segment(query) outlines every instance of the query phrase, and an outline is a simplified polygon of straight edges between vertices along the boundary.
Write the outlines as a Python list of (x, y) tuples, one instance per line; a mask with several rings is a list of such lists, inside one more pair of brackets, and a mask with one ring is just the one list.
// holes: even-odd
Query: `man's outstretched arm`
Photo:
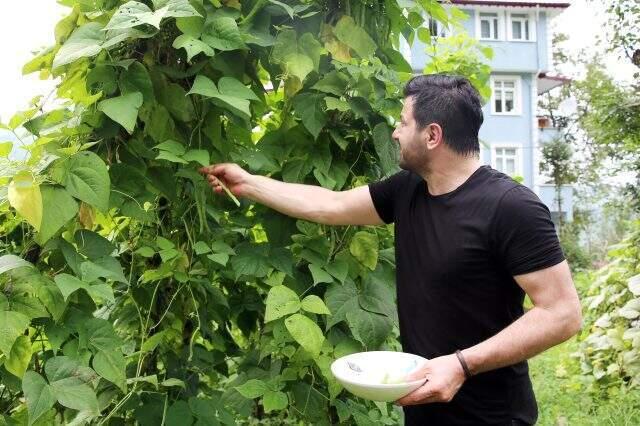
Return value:
[[(567, 262), (564, 261), (554, 266), (530, 273), (513, 277), (529, 296), (534, 305), (528, 312), (496, 335), (472, 347), (462, 350), (462, 354), (472, 374), (476, 374), (515, 364), (531, 357), (570, 338), (578, 332), (582, 324), (581, 306), (571, 276)], [(429, 360), (423, 368), (410, 375), (412, 379), (427, 377), (427, 383), (410, 394), (396, 402), (400, 405), (410, 405), (450, 401), (465, 381), (464, 371), (456, 355), (452, 354)]]
[(253, 175), (244, 170), (236, 164), (225, 163), (201, 168), (200, 172), (204, 174), (212, 188), (219, 194), (223, 191), (219, 181), (224, 183), (234, 195), (247, 198), (251, 200), (265, 205), (286, 215), (300, 219), (323, 224), (334, 225), (379, 225), (383, 223), (374, 206), (369, 190), (366, 185), (345, 191), (334, 191), (318, 186), (282, 182), (265, 176)]

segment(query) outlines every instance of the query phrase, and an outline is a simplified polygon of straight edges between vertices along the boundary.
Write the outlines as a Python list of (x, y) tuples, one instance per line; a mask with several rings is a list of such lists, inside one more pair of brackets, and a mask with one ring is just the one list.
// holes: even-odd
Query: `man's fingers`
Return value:
[(419, 404), (426, 400), (434, 395), (435, 391), (428, 381), (425, 384), (406, 396), (396, 401), (396, 404), (401, 406), (408, 405), (412, 405)]

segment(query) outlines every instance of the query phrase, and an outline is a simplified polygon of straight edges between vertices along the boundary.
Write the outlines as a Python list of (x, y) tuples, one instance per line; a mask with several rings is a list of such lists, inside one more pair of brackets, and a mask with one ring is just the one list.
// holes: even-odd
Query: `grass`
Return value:
[(640, 425), (640, 390), (624, 392), (612, 398), (605, 399), (591, 396), (584, 390), (585, 386), (579, 381), (579, 367), (574, 359), (569, 356), (578, 347), (574, 338), (535, 357), (529, 361), (530, 372), (539, 407), (539, 414), (538, 425), (545, 426), (585, 425), (604, 426), (610, 425), (621, 426), (635, 426)]

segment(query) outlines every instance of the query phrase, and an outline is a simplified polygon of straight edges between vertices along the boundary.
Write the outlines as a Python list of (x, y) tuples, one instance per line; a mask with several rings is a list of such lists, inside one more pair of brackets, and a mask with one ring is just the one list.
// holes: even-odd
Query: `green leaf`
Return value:
[(65, 175), (64, 184), (68, 193), (78, 199), (96, 207), (104, 213), (108, 210), (110, 190), (110, 180), (107, 168), (103, 160), (95, 153), (88, 151), (81, 151), (69, 158), (65, 165)]
[(214, 82), (204, 75), (198, 74), (195, 79), (193, 84), (190, 90), (187, 94), (198, 94), (209, 97), (212, 97), (220, 94)]
[(27, 266), (29, 267), (33, 267), (33, 265), (25, 260), (15, 255), (8, 254), (6, 255), (0, 256), (0, 274), (7, 272), (14, 269)]
[(229, 259), (229, 255), (225, 253), (213, 253), (208, 255), (207, 254), (207, 258), (225, 267)]
[(370, 312), (360, 309), (353, 309), (346, 313), (347, 322), (351, 330), (354, 337), (364, 345), (369, 350), (377, 349), (381, 345), (392, 330), (392, 321), (386, 316)]
[(7, 189), (7, 198), (11, 206), (30, 224), (38, 231), (42, 220), (43, 208), (42, 198), (39, 184), (35, 181), (32, 172), (24, 171), (15, 174)]
[(356, 24), (352, 17), (345, 15), (337, 22), (334, 32), (339, 41), (347, 45), (357, 53), (362, 58), (368, 58), (374, 55), (377, 47), (373, 40), (364, 29)]
[(121, 352), (116, 350), (117, 351), (102, 351), (95, 354), (92, 364), (94, 369), (99, 375), (113, 383), (126, 393), (126, 362), (124, 357)]
[(84, 57), (90, 57), (99, 53), (102, 49), (102, 45), (104, 38), (103, 26), (96, 22), (90, 22), (76, 29), (69, 38), (58, 51), (53, 61), (52, 68), (54, 69), (67, 64)]
[(154, 13), (146, 4), (134, 1), (128, 1), (128, 2), (120, 6), (111, 18), (104, 30), (123, 29), (131, 28), (139, 25), (146, 24), (151, 25), (159, 29), (160, 27), (160, 22), (167, 10), (162, 10)]
[(104, 256), (111, 255), (116, 248), (111, 242), (102, 236), (92, 231), (83, 229), (77, 231), (74, 235), (74, 240), (78, 248), (78, 251), (90, 259), (94, 260)]
[(180, 387), (184, 389), (186, 388), (186, 384), (182, 380), (175, 378), (170, 378), (161, 382), (160, 385), (166, 387)]
[(97, 303), (106, 301), (111, 303), (115, 302), (114, 292), (110, 285), (106, 284), (92, 284), (86, 289), (91, 298)]
[(349, 104), (346, 101), (333, 97), (328, 96), (324, 98), (327, 110), (337, 110), (342, 112), (349, 111), (351, 108)]
[(29, 336), (22, 335), (17, 338), (12, 347), (9, 355), (4, 363), (4, 368), (17, 377), (22, 378), (26, 371), (30, 362), (32, 354), (32, 345)]
[(300, 81), (304, 81), (304, 80), (309, 73), (313, 71), (314, 67), (313, 59), (302, 53), (293, 52), (287, 55), (284, 59), (284, 64), (285, 68), (289, 74), (297, 77)]
[(25, 329), (29, 326), (30, 320), (27, 316), (21, 313), (12, 311), (0, 311), (0, 351), (5, 354), (8, 358), (11, 354), (11, 350), (17, 338), (24, 333)]
[(156, 240), (158, 246), (161, 250), (165, 250), (176, 247), (175, 246), (175, 244), (171, 241), (161, 236), (158, 236)]
[(55, 275), (54, 279), (63, 296), (65, 301), (67, 301), (68, 297), (72, 294), (79, 289), (83, 289), (88, 290), (88, 284), (75, 277), (65, 273)]
[(329, 93), (335, 95), (339, 97), (343, 95), (347, 88), (348, 81), (345, 76), (341, 73), (334, 70), (327, 74), (311, 88), (322, 92)]
[(316, 323), (306, 316), (297, 313), (290, 316), (285, 319), (285, 326), (293, 338), (308, 352), (315, 358), (319, 355), (324, 340), (324, 336), (321, 330)]
[(183, 155), (183, 159), (189, 162), (194, 161), (198, 163), (203, 166), (209, 166), (210, 162), (209, 152), (205, 150), (189, 150)]
[(346, 319), (347, 312), (360, 309), (358, 301), (358, 292), (354, 283), (350, 281), (346, 281), (343, 285), (334, 284), (329, 287), (325, 294), (325, 302), (328, 308), (332, 313), (331, 317), (327, 319), (327, 329)]
[(308, 312), (319, 314), (331, 315), (331, 313), (322, 300), (318, 296), (314, 295), (309, 295), (304, 298), (301, 305), (302, 309)]
[(264, 409), (266, 413), (274, 411), (283, 410), (288, 407), (289, 401), (287, 396), (284, 392), (268, 390), (264, 393), (263, 402)]
[(372, 270), (376, 268), (378, 257), (378, 238), (376, 234), (371, 233), (364, 231), (360, 231), (355, 234), (350, 243), (350, 251), (353, 256), (365, 266)]
[(260, 101), (260, 100), (253, 91), (238, 80), (232, 77), (225, 76), (221, 78), (218, 82), (218, 87), (220, 94), (225, 95), (231, 96), (243, 99)]
[(193, 249), (197, 255), (203, 254), (211, 252), (211, 249), (206, 243), (202, 241), (198, 241), (193, 245)]
[(268, 274), (270, 267), (267, 257), (267, 248), (263, 245), (253, 245), (245, 244), (237, 247), (237, 255), (230, 260), (237, 279), (242, 276), (246, 276), (260, 278), (264, 277)]
[(308, 266), (313, 278), (314, 285), (321, 283), (332, 283), (334, 278), (319, 266), (314, 264), (309, 264)]
[(123, 126), (129, 134), (132, 134), (136, 123), (139, 109), (142, 105), (143, 101), (143, 95), (139, 92), (133, 92), (121, 96), (108, 99), (101, 101), (98, 105), (98, 109), (106, 114), (109, 118)]
[(337, 259), (332, 262), (328, 264), (324, 267), (327, 272), (337, 279), (343, 284), (348, 274), (348, 263), (343, 260)]
[(64, 406), (73, 409), (97, 414), (99, 410), (98, 400), (94, 391), (88, 384), (81, 383), (77, 378), (69, 377), (51, 383), (51, 387), (59, 403)]
[(263, 395), (267, 391), (269, 390), (267, 386), (263, 381), (256, 379), (251, 379), (239, 386), (234, 387), (240, 394), (246, 398), (251, 399), (257, 398)]
[(117, 259), (111, 256), (104, 256), (93, 261), (86, 261), (81, 264), (80, 267), (82, 278), (85, 282), (91, 283), (99, 278), (103, 278), (121, 282), (126, 284), (128, 282), (123, 273), (122, 268)]
[(266, 302), (265, 318), (265, 322), (269, 322), (290, 314), (298, 312), (301, 307), (300, 299), (294, 291), (285, 286), (277, 286), (271, 288), (268, 294)]
[(143, 246), (136, 250), (134, 253), (139, 254), (139, 255), (144, 257), (149, 258), (154, 256), (155, 252), (152, 248), (147, 246)]
[(167, 411), (166, 422), (166, 426), (178, 426), (191, 425), (193, 421), (193, 416), (187, 403), (182, 400), (178, 400), (171, 405)]
[(242, 35), (239, 30), (236, 22), (233, 18), (225, 16), (216, 16), (204, 29), (201, 38), (204, 42), (213, 48), (223, 51), (242, 49), (246, 47), (244, 43)]
[(172, 45), (173, 48), (178, 49), (184, 48), (187, 54), (187, 58), (188, 62), (191, 62), (192, 58), (198, 54), (203, 53), (207, 56), (211, 57), (215, 54), (214, 50), (207, 44), (202, 41), (187, 34), (182, 34), (175, 39)]
[(22, 381), (22, 389), (25, 396), (29, 417), (29, 425), (31, 425), (37, 421), (43, 414), (53, 407), (56, 401), (56, 398), (52, 389), (41, 375), (34, 371), (29, 371), (24, 374)]
[(137, 61), (135, 61), (120, 76), (119, 82), (122, 94), (125, 94), (139, 92), (143, 94), (143, 100), (147, 102), (152, 101), (155, 99), (154, 89), (152, 83), (149, 73), (144, 65)]
[(399, 150), (398, 145), (391, 136), (392, 131), (386, 123), (382, 122), (374, 127), (373, 134), (374, 147), (380, 161), (381, 168), (386, 176), (389, 176), (398, 171)]
[(43, 185), (41, 187), (43, 202), (43, 217), (40, 230), (36, 240), (41, 246), (47, 241), (64, 225), (75, 216), (78, 211), (78, 204), (65, 189), (58, 187)]
[(296, 114), (300, 117), (305, 128), (313, 135), (314, 139), (317, 138), (319, 133), (326, 123), (326, 116), (322, 108), (324, 95), (318, 94), (303, 93), (294, 98), (293, 104)]

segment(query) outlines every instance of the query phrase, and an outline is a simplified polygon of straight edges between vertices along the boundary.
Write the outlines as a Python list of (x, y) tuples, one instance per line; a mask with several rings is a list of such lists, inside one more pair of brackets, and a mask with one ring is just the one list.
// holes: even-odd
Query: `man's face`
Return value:
[(413, 114), (413, 97), (407, 97), (405, 99), (401, 115), (401, 120), (392, 135), (393, 139), (399, 144), (400, 150), (400, 155), (399, 164), (400, 168), (407, 170), (417, 171), (424, 167), (427, 157), (427, 150), (423, 140), (424, 136), (424, 131), (419, 130)]

